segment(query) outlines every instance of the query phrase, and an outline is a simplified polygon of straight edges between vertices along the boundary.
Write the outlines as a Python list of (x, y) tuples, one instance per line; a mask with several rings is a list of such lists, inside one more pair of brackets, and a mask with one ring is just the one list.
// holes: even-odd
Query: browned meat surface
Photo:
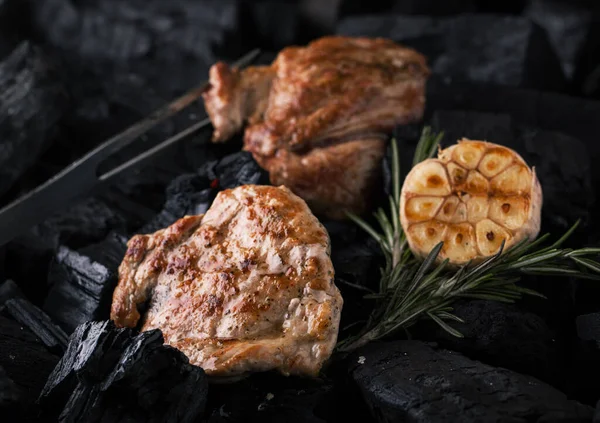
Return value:
[(426, 80), (429, 74), (425, 58), (414, 50), (402, 47), (389, 40), (334, 36), (322, 38), (304, 47), (290, 47), (282, 50), (271, 66), (254, 67), (239, 71), (219, 62), (211, 68), (209, 89), (204, 93), (204, 101), (215, 130), (213, 138), (215, 142), (224, 141), (247, 124), (244, 139), (244, 149), (251, 152), (259, 164), (270, 172), (272, 183), (285, 185), (308, 202), (314, 211), (338, 218), (344, 217), (343, 208), (361, 214), (368, 206), (374, 181), (378, 178), (385, 145), (382, 135), (388, 133), (396, 125), (421, 120), (424, 109)]
[(149, 299), (149, 307), (143, 319), (142, 330), (161, 329), (166, 342), (184, 352), (193, 364), (201, 366), (209, 375), (234, 377), (250, 372), (278, 369), (281, 373), (315, 376), (331, 354), (336, 342), (343, 299), (334, 283), (334, 271), (330, 258), (330, 244), (327, 232), (311, 212), (304, 201), (284, 187), (256, 186), (248, 185), (220, 192), (206, 215), (184, 217), (169, 227), (150, 235), (137, 235), (129, 241), (126, 255), (119, 269), (119, 282), (113, 296), (111, 318), (119, 326), (135, 327), (141, 317), (137, 307)]

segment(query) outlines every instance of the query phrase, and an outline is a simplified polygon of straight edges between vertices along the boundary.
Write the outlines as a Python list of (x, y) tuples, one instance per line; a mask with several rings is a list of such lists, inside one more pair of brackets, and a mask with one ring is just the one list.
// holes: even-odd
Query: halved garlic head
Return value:
[(427, 256), (433, 247), (440, 242), (444, 242), (439, 258), (448, 258), (451, 264), (460, 265), (471, 260), (479, 261), (498, 252), (504, 240), (505, 250), (525, 238), (532, 240), (539, 234), (543, 197), (541, 187), (535, 173), (535, 169), (531, 169), (519, 154), (509, 148), (487, 142), (462, 139), (456, 144), (439, 152), (437, 159), (430, 159), (416, 165), (407, 176), (402, 188), (400, 210), (401, 223), (412, 251), (421, 258)]

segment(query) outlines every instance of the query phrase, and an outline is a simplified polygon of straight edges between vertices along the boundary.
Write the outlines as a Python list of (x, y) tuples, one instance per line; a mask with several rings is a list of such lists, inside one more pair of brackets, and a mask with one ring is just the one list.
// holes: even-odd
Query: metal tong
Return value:
[[(0, 246), (4, 245), (30, 228), (41, 222), (54, 213), (63, 209), (99, 185), (112, 181), (124, 172), (140, 165), (160, 153), (171, 145), (210, 125), (210, 118), (205, 118), (153, 147), (106, 172), (99, 174), (98, 167), (109, 157), (120, 151), (154, 127), (169, 118), (180, 112), (197, 100), (208, 86), (208, 81), (205, 82), (168, 104), (160, 108), (123, 131), (107, 140), (81, 158), (71, 164), (47, 181), (0, 210)], [(255, 49), (234, 62), (232, 66), (242, 68), (249, 65), (258, 57), (260, 50)]]

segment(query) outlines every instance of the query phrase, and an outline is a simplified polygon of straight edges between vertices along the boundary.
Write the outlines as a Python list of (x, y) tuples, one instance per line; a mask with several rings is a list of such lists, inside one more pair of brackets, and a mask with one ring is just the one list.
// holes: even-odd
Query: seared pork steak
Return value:
[(334, 283), (334, 271), (330, 258), (330, 240), (326, 230), (311, 212), (303, 200), (284, 187), (246, 185), (220, 192), (206, 215), (186, 216), (167, 228), (150, 235), (136, 235), (129, 241), (127, 253), (119, 269), (119, 283), (113, 295), (111, 317), (118, 326), (134, 327), (141, 317), (137, 306), (149, 300), (149, 306), (144, 318), (142, 330), (161, 329), (166, 342), (184, 352), (193, 364), (203, 367), (208, 375), (236, 377), (246, 373), (276, 369), (285, 374), (316, 376), (336, 344), (343, 299)]
[(244, 149), (251, 152), (259, 164), (269, 172), (272, 184), (286, 186), (307, 201), (313, 211), (335, 218), (345, 218), (345, 209), (360, 214), (369, 208), (374, 183), (380, 174), (381, 160), (385, 151), (385, 135), (397, 125), (415, 122), (422, 118), (425, 102), (425, 85), (429, 72), (425, 57), (411, 49), (400, 46), (390, 40), (333, 36), (319, 39), (304, 47), (289, 47), (282, 50), (271, 66), (260, 66), (239, 70), (220, 62), (210, 69), (210, 86), (204, 94), (205, 105), (214, 127), (213, 141), (222, 143), (248, 123), (245, 133)]

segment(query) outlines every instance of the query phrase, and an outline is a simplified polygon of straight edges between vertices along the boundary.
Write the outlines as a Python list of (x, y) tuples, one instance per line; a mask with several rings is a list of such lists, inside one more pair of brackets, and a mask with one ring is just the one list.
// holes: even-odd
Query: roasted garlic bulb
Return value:
[(401, 191), (400, 217), (410, 248), (417, 256), (425, 257), (440, 241), (444, 242), (439, 258), (448, 258), (450, 263), (458, 265), (472, 260), (477, 261), (497, 253), (505, 239), (505, 250), (526, 237), (532, 240), (539, 234), (541, 211), (543, 199), (542, 190), (534, 169), (530, 168), (520, 155), (511, 149), (493, 143), (462, 139), (457, 144), (440, 151), (437, 159), (429, 159), (416, 165), (407, 176)]

